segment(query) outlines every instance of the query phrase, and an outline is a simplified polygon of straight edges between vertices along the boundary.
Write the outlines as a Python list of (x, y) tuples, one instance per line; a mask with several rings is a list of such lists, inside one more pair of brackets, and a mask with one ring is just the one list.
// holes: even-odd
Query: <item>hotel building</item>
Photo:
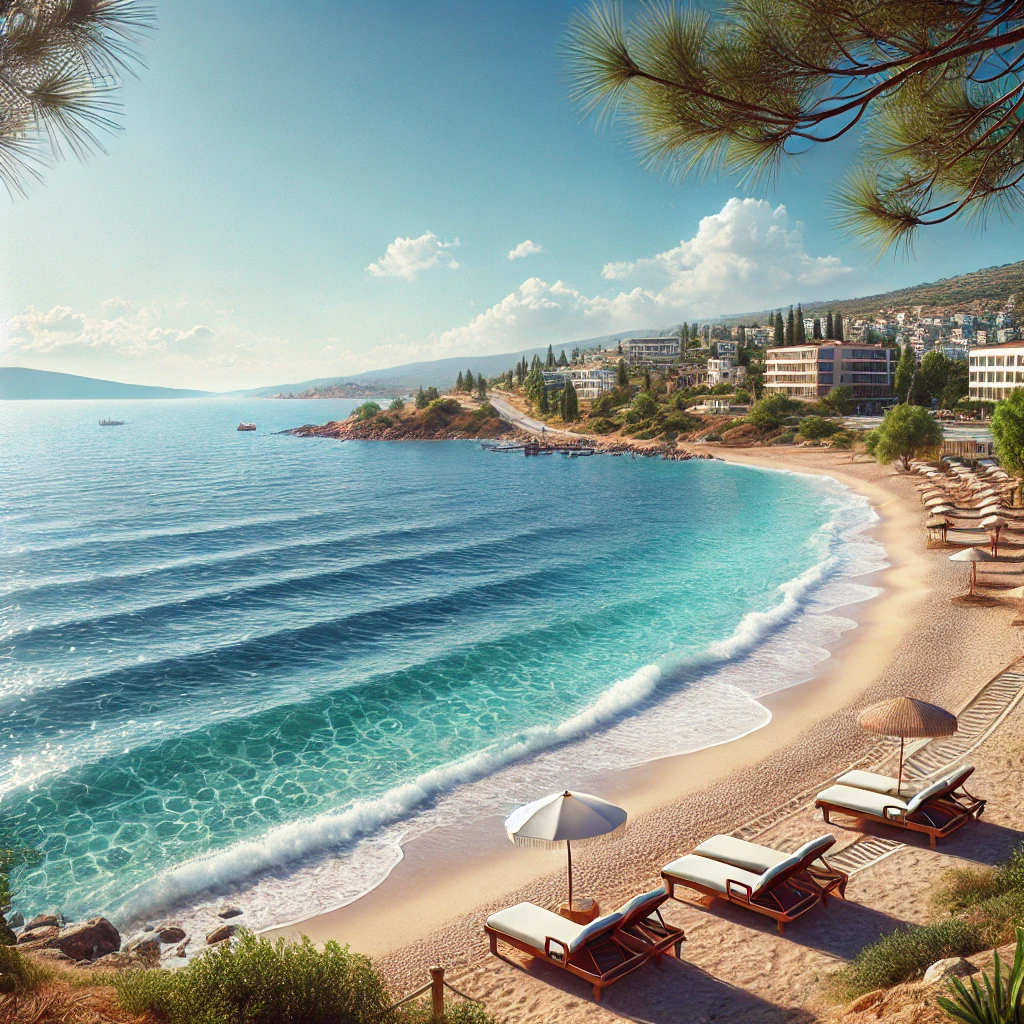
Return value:
[(869, 409), (888, 403), (891, 398), (896, 362), (896, 351), (885, 346), (851, 342), (826, 341), (819, 344), (767, 349), (764, 385), (766, 391), (784, 394), (790, 397), (814, 401), (825, 396), (836, 386), (851, 387), (854, 400), (861, 406)]
[(626, 339), (621, 342), (623, 353), (627, 361), (632, 366), (643, 365), (661, 365), (670, 364), (680, 357), (680, 339), (675, 335), (665, 337), (635, 338)]
[(969, 397), (973, 400), (996, 401), (1006, 398), (1015, 388), (1024, 387), (1024, 342), (1011, 342), (997, 345), (987, 345), (983, 349), (973, 348), (968, 355), (969, 375)]

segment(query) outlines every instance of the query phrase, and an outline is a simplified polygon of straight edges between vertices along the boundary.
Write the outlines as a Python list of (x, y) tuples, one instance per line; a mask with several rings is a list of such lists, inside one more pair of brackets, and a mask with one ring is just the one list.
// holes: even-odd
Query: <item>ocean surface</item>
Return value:
[[(355, 899), (386, 876), (409, 838), (472, 814), (499, 813), (573, 779), (584, 763), (590, 773), (721, 742), (764, 725), (770, 716), (756, 698), (807, 678), (851, 620), (838, 609), (876, 593), (856, 578), (883, 565), (883, 549), (862, 534), (875, 518), (863, 499), (827, 480), (710, 462), (490, 454), (474, 442), (373, 443), (294, 438), (280, 430), (347, 415), (355, 402), (220, 400), (0, 403), (0, 844), (19, 842), (42, 852), (42, 861), (15, 873), (18, 908), (108, 915), (123, 925), (232, 891), (256, 924), (278, 923)], [(235, 431), (242, 419), (258, 423), (255, 434)], [(121, 427), (99, 427), (101, 416), (126, 420)]]

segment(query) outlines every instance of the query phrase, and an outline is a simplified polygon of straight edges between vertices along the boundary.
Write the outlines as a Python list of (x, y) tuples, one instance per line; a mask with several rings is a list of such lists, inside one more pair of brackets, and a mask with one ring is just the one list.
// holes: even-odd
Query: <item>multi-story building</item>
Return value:
[(722, 383), (737, 384), (745, 380), (747, 372), (746, 367), (733, 365), (732, 359), (728, 357), (708, 358), (707, 371), (707, 383), (710, 388)]
[(746, 341), (748, 345), (752, 345), (758, 347), (765, 347), (769, 345), (772, 340), (773, 332), (770, 328), (760, 327), (758, 328), (748, 328), (746, 332)]
[(544, 382), (545, 390), (549, 392), (563, 389), (570, 376), (570, 371), (567, 369), (560, 369), (556, 370), (543, 370), (542, 375)]
[(715, 342), (716, 355), (719, 357), (728, 357), (733, 359), (737, 356), (738, 348), (738, 342), (729, 340), (720, 340)]
[(570, 367), (569, 375), (579, 398), (592, 400), (611, 390), (616, 386), (617, 372), (613, 369), (595, 366)]
[(621, 343), (624, 356), (631, 366), (642, 365), (664, 365), (672, 362), (680, 357), (680, 339), (675, 335), (666, 337), (634, 338), (624, 339)]
[(983, 352), (973, 348), (969, 355), (969, 397), (974, 400), (997, 401), (1006, 398), (1015, 388), (1024, 387), (1024, 342), (1012, 342), (999, 345), (988, 345)]
[(829, 341), (814, 345), (767, 349), (764, 390), (806, 400), (815, 400), (828, 394), (835, 386), (851, 387), (854, 400), (867, 412), (891, 400), (895, 365), (894, 350), (885, 346), (851, 342)]

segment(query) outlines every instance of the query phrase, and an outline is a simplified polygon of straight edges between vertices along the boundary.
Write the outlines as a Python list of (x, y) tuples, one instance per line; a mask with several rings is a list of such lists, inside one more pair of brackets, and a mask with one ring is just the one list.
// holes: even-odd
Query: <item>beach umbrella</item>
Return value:
[(943, 543), (946, 541), (946, 532), (951, 524), (941, 515), (936, 514), (928, 518), (925, 523), (930, 535), (929, 539), (932, 539), (932, 534), (937, 531), (940, 539)]
[(908, 697), (898, 697), (869, 706), (858, 717), (858, 725), (867, 732), (900, 738), (900, 748), (897, 796), (901, 790), (904, 747), (906, 738), (927, 738), (952, 735), (958, 728), (957, 717), (939, 706)]
[(1001, 506), (997, 503), (989, 503), (979, 510), (982, 516), (996, 514), (1001, 511)]
[(930, 516), (934, 517), (939, 516), (943, 516), (951, 513), (955, 513), (955, 509), (951, 506), (945, 505), (938, 505), (940, 506), (935, 506), (929, 509)]
[(623, 824), (628, 816), (625, 810), (598, 797), (583, 793), (573, 793), (567, 790), (544, 797), (518, 808), (505, 820), (505, 829), (510, 839), (518, 845), (556, 846), (564, 842), (567, 850), (569, 907), (572, 911), (572, 871), (571, 842), (589, 839), (609, 833)]
[(969, 595), (973, 595), (976, 583), (977, 565), (978, 562), (992, 560), (993, 556), (989, 552), (984, 549), (976, 547), (967, 547), (950, 556), (950, 560), (961, 561), (966, 561), (971, 563), (971, 569)]
[(998, 556), (998, 548), (999, 536), (1001, 529), (1007, 525), (1007, 520), (998, 515), (992, 514), (982, 519), (980, 525), (984, 528), (988, 529), (993, 533), (992, 552), (994, 556)]
[(948, 495), (946, 496), (938, 496), (927, 499), (924, 503), (926, 507), (931, 507), (948, 503), (949, 499)]

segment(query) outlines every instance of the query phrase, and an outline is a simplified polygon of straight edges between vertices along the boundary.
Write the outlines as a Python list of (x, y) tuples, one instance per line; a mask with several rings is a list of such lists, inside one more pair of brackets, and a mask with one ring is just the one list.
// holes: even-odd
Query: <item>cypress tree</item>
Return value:
[(482, 373), (477, 375), (477, 385), (478, 397), (481, 402), (486, 401), (487, 393), (487, 381)]
[(468, 369), (465, 378), (465, 390), (471, 394), (474, 389), (475, 385), (472, 371)]
[(907, 401), (913, 382), (916, 366), (916, 355), (909, 344), (904, 344), (895, 373), (894, 388), (898, 403), (903, 403)]
[(555, 359), (553, 352), (552, 346), (550, 343), (546, 359), (546, 368), (549, 369), (554, 368), (556, 364)]
[(464, 381), (463, 376), (461, 371), (459, 371), (455, 384), (455, 390), (461, 392), (464, 388)]
[(535, 369), (540, 369), (542, 365), (539, 356), (535, 354), (531, 363), (531, 371)]
[(802, 305), (798, 303), (796, 315), (796, 342), (801, 345), (806, 343), (806, 329), (804, 323), (802, 309)]
[(834, 330), (833, 315), (831, 311), (829, 311), (827, 316), (826, 333), (826, 339), (832, 339)]
[(784, 344), (784, 328), (782, 316), (780, 310), (776, 310), (774, 321), (774, 347), (782, 347)]
[(834, 323), (835, 339), (839, 341), (844, 341), (844, 333), (843, 318), (840, 312), (834, 317)]
[(652, 389), (652, 382), (650, 373), (649, 369), (645, 368), (644, 373), (644, 390), (649, 393)]
[(616, 382), (617, 386), (622, 387), (628, 386), (628, 373), (624, 359), (620, 358), (617, 365), (617, 378)]
[(564, 348), (560, 354), (557, 363), (558, 367), (567, 367), (569, 364)]
[(571, 380), (566, 382), (562, 395), (562, 406), (561, 415), (564, 422), (573, 422), (579, 418), (578, 407), (578, 397), (574, 386)]
[(812, 335), (815, 340), (820, 340), (822, 337), (822, 323), (820, 318), (814, 318), (812, 328)]
[(539, 411), (543, 414), (548, 414), (550, 410), (550, 406), (546, 386), (544, 385), (542, 379), (539, 392)]
[(427, 408), (428, 400), (421, 384), (416, 395), (415, 402), (416, 407), (420, 409)]
[(794, 345), (796, 341), (795, 328), (795, 320), (793, 307), (790, 305), (786, 321), (785, 330), (785, 345), (790, 346)]

